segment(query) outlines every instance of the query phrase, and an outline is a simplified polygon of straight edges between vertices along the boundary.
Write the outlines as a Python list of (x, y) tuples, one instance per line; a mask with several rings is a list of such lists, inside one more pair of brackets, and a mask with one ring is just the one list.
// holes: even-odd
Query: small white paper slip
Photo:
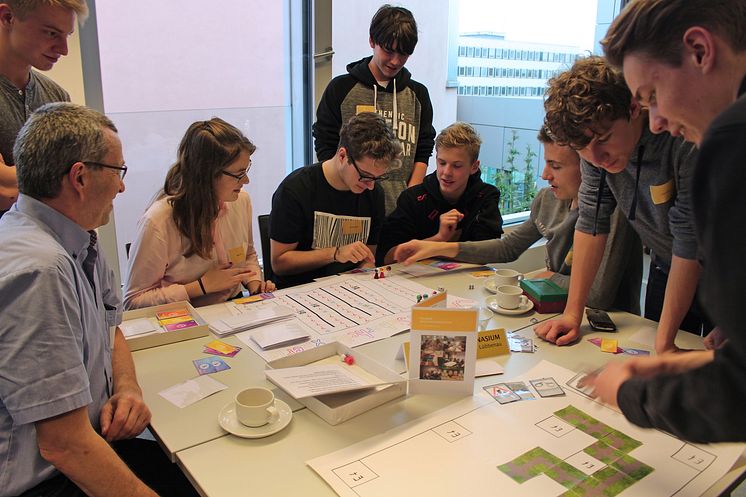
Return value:
[(476, 362), (475, 373), (475, 377), (479, 377), (503, 374), (504, 370), (500, 364), (495, 361), (491, 358), (485, 358), (483, 359), (478, 359)]
[(191, 379), (163, 390), (158, 394), (181, 409), (182, 408), (190, 405), (219, 391), (227, 389), (227, 386), (207, 375)]
[(305, 341), (310, 337), (309, 333), (295, 320), (288, 320), (266, 325), (255, 331), (251, 332), (251, 339), (259, 345), (264, 350)]
[(293, 317), (293, 310), (283, 306), (274, 305), (261, 308), (251, 312), (239, 315), (228, 317), (211, 322), (210, 327), (215, 335), (222, 336), (243, 331), (264, 325), (268, 323)]
[(355, 365), (326, 364), (266, 370), (265, 374), (269, 380), (279, 386), (293, 397), (297, 399), (314, 396), (369, 388), (380, 385), (391, 384), (391, 381), (384, 381)]
[(131, 320), (123, 321), (119, 326), (125, 337), (130, 337), (159, 330), (160, 328), (148, 318), (140, 318)]

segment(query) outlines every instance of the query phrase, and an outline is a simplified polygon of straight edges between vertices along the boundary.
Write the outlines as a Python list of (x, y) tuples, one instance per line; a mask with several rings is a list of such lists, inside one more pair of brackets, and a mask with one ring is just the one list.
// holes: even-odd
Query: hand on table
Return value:
[(440, 255), (437, 249), (439, 242), (418, 240), (411, 240), (397, 246), (394, 251), (394, 260), (397, 262), (401, 262), (406, 266), (410, 265), (420, 260)]
[(358, 241), (351, 244), (340, 246), (335, 257), (336, 262), (344, 263), (349, 262), (356, 263), (364, 261), (375, 265), (375, 257), (368, 246), (360, 241)]
[(101, 435), (109, 442), (137, 437), (150, 423), (151, 413), (144, 401), (140, 389), (130, 388), (124, 388), (115, 393), (104, 405), (100, 413)]
[(245, 284), (251, 295), (268, 292), (272, 292), (276, 290), (276, 285), (272, 281), (268, 280), (264, 281), (260, 280), (253, 280)]
[(577, 320), (563, 314), (557, 318), (539, 324), (534, 327), (534, 331), (537, 336), (543, 340), (553, 343), (559, 346), (570, 344), (574, 342), (580, 337), (579, 328), (580, 324)]

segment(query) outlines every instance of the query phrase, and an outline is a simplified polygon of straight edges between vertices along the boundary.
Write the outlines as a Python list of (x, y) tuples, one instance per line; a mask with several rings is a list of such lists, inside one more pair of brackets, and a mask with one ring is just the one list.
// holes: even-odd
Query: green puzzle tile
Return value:
[(557, 411), (553, 414), (574, 426), (578, 429), (595, 438), (600, 439), (614, 431), (611, 427), (601, 422), (572, 406), (567, 407)]
[(600, 440), (624, 453), (628, 453), (634, 449), (642, 445), (642, 443), (616, 430), (613, 430)]
[(584, 449), (584, 452), (605, 463), (610, 464), (624, 455), (625, 454), (601, 441), (597, 441)]
[(498, 469), (510, 477), (516, 482), (522, 483), (540, 474), (544, 473), (551, 468), (560, 464), (561, 460), (540, 447), (536, 447), (517, 457), (509, 462), (498, 466)]
[(569, 489), (579, 484), (583, 480), (587, 478), (585, 474), (568, 463), (562, 462), (555, 466), (549, 469), (544, 474), (556, 482)]
[(654, 471), (654, 469), (642, 462), (627, 455), (624, 455), (620, 458), (611, 464), (611, 466), (617, 469), (636, 481), (639, 481)]

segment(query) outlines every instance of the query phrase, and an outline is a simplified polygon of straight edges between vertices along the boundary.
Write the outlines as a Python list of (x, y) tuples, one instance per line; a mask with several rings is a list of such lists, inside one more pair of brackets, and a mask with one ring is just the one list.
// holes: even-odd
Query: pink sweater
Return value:
[[(194, 254), (186, 259), (183, 255), (189, 242), (179, 232), (173, 220), (171, 206), (165, 197), (153, 203), (139, 221), (137, 237), (132, 244), (129, 256), (129, 268), (125, 285), (124, 304), (126, 309), (140, 308), (189, 299), (185, 285), (196, 280), (210, 269), (229, 261), (228, 253), (238, 248), (246, 251), (246, 266), (257, 273), (249, 280), (261, 280), (261, 273), (253, 243), (252, 228), (252, 207), (249, 195), (243, 190), (235, 202), (225, 203), (216, 222), (215, 235), (215, 246), (208, 260)], [(191, 299), (192, 305), (199, 306), (222, 302), (242, 291), (240, 285), (225, 292), (214, 293)]]

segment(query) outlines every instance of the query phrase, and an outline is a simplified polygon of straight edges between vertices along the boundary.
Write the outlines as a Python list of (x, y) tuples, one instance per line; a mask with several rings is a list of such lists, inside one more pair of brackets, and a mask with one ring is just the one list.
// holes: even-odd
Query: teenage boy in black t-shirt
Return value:
[(270, 223), (271, 261), (278, 288), (307, 283), (316, 278), (341, 272), (359, 265), (372, 267), (375, 262), (374, 254), (384, 216), (384, 203), (382, 190), (376, 183), (384, 179), (389, 171), (398, 167), (402, 151), (401, 145), (384, 119), (375, 113), (367, 112), (354, 116), (340, 129), (340, 139), (336, 154), (331, 159), (295, 171), (285, 178), (273, 195)]

